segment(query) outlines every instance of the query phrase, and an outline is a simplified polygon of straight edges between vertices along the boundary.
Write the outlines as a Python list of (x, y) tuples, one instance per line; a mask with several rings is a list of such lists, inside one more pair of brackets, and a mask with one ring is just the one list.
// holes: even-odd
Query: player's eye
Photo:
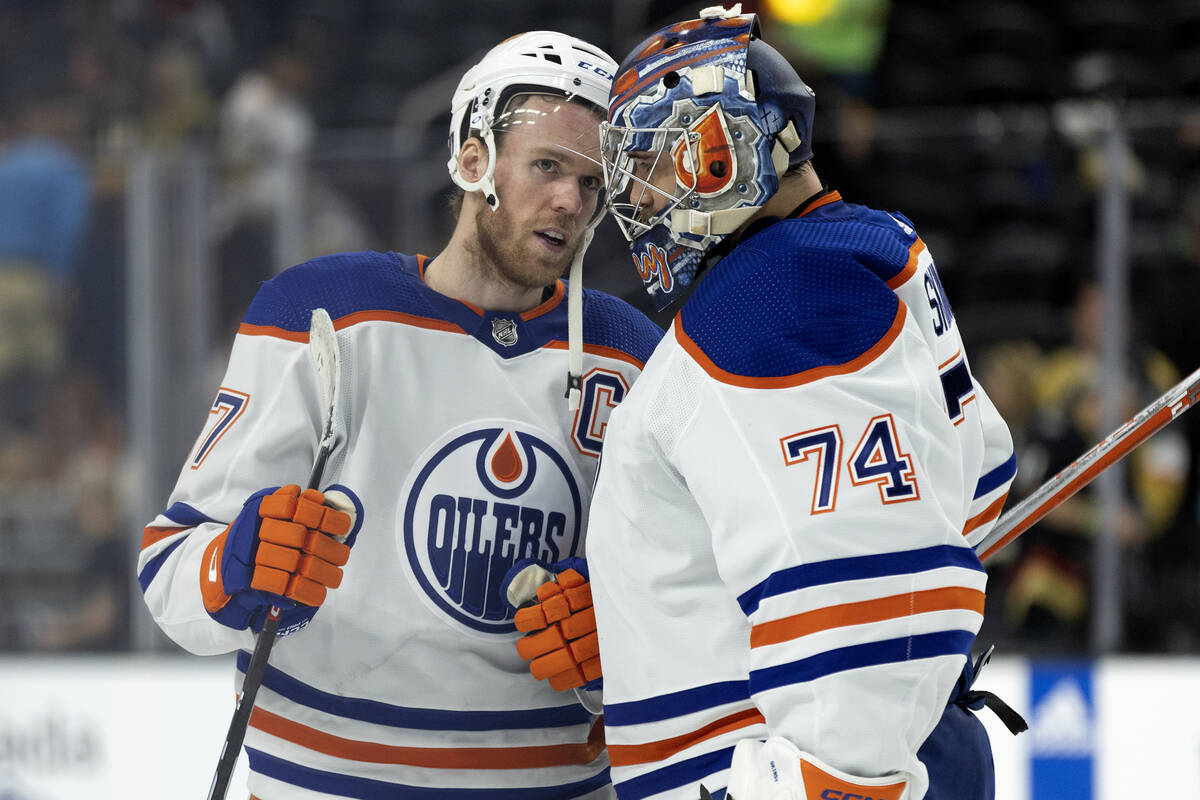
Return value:
[(583, 176), (581, 179), (581, 184), (587, 191), (598, 191), (602, 186), (602, 179), (597, 176)]
[(631, 161), (632, 171), (635, 177), (642, 179), (648, 178), (651, 170), (652, 162), (649, 157), (642, 156), (640, 157), (634, 157)]
[(534, 163), (535, 168), (544, 173), (553, 173), (557, 168), (557, 162), (551, 159), (545, 158), (534, 160)]

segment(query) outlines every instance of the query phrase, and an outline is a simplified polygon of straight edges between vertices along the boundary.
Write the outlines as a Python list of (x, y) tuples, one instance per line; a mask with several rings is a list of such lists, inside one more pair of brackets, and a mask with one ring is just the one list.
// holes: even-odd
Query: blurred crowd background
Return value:
[[(702, 2), (501, 0), (1, 0), (0, 5), (0, 650), (6, 652), (171, 651), (140, 603), (134, 567), (143, 525), (162, 507), (209, 409), (238, 320), (260, 281), (305, 258), (342, 250), (375, 249), (434, 254), (449, 234), (446, 132), (450, 94), (464, 70), (501, 39), (526, 29), (554, 29), (586, 38), (620, 58), (661, 24), (695, 16)], [(1200, 364), (1200, 3), (1196, 0), (968, 0), (768, 0), (741, 4), (762, 16), (765, 38), (786, 54), (817, 92), (816, 167), (848, 200), (907, 214), (932, 250), (971, 354), (973, 370), (1014, 429), (1020, 470), (1011, 505), (1124, 420)], [(1083, 491), (990, 564), (988, 616), (981, 639), (1014, 654), (1200, 653), (1200, 412), (1168, 427), (1124, 462), (1106, 491)], [(589, 255), (586, 282), (649, 310), (615, 227), (606, 220)]]

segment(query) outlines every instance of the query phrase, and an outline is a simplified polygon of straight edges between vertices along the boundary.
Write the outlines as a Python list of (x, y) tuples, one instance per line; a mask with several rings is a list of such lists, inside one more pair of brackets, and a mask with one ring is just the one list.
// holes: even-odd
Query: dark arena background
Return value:
[[(3, 800), (200, 796), (207, 785), (232, 708), (232, 657), (190, 657), (160, 634), (142, 603), (134, 569), (143, 529), (165, 502), (209, 408), (237, 324), (258, 284), (295, 262), (331, 252), (368, 249), (434, 254), (451, 232), (446, 141), (450, 96), (461, 74), (491, 46), (524, 29), (558, 30), (588, 39), (620, 59), (652, 29), (696, 15), (702, 5), (635, 0), (584, 3), (547, 0), (0, 0), (0, 785)], [(771, 0), (741, 4), (816, 91), (815, 162), (819, 175), (849, 201), (906, 214), (929, 245), (971, 356), (971, 369), (1013, 428), (1019, 468), (1010, 506), (1200, 365), (1200, 0)], [(1032, 730), (1014, 739), (989, 717), (1002, 800), (1200, 796), (1200, 414), (1182, 416), (990, 561), (986, 620), (977, 644), (998, 647), (978, 686), (1000, 694), (1029, 720)], [(615, 224), (605, 220), (588, 255), (585, 281), (651, 312)]]

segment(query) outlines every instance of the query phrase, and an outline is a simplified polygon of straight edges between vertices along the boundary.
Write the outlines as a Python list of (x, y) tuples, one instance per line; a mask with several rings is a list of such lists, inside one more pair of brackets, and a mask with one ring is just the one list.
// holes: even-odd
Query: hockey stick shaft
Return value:
[(1125, 456), (1200, 400), (1200, 368), (1143, 409), (1094, 447), (1086, 452), (1019, 503), (1001, 516), (997, 523), (975, 547), (980, 559), (987, 561), (1059, 505), (1091, 482), (1095, 477)]
[[(258, 690), (261, 685), (278, 630), (281, 609), (272, 605), (257, 637), (255, 647), (246, 671), (240, 695), (223, 745), (221, 754), (209, 791), (208, 800), (224, 800), (240, 753)], [(313, 311), (310, 329), (309, 344), (327, 405), (318, 451), (306, 487), (313, 489), (319, 488), (326, 463), (334, 445), (333, 425), (340, 372), (340, 362), (337, 349), (336, 336), (330, 317), (322, 308)]]

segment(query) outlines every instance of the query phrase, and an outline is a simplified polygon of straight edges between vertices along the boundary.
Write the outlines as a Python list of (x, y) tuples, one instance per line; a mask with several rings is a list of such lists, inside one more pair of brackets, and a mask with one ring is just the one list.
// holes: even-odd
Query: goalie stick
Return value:
[[(233, 771), (240, 753), (257, 692), (261, 684), (279, 626), (280, 608), (272, 605), (260, 632), (243, 681), (242, 690), (233, 715), (208, 795), (208, 800), (224, 800)], [(334, 446), (334, 422), (340, 383), (340, 361), (334, 326), (328, 312), (321, 307), (312, 311), (309, 334), (309, 351), (315, 364), (318, 381), (326, 403), (324, 420), (316, 458), (307, 484), (307, 488), (318, 488), (328, 458)]]
[(1200, 368), (1150, 404), (1091, 449), (1086, 452), (999, 518), (998, 522), (974, 548), (982, 561), (988, 560), (1060, 504), (1088, 484), (1099, 474), (1133, 450), (1200, 400)]

